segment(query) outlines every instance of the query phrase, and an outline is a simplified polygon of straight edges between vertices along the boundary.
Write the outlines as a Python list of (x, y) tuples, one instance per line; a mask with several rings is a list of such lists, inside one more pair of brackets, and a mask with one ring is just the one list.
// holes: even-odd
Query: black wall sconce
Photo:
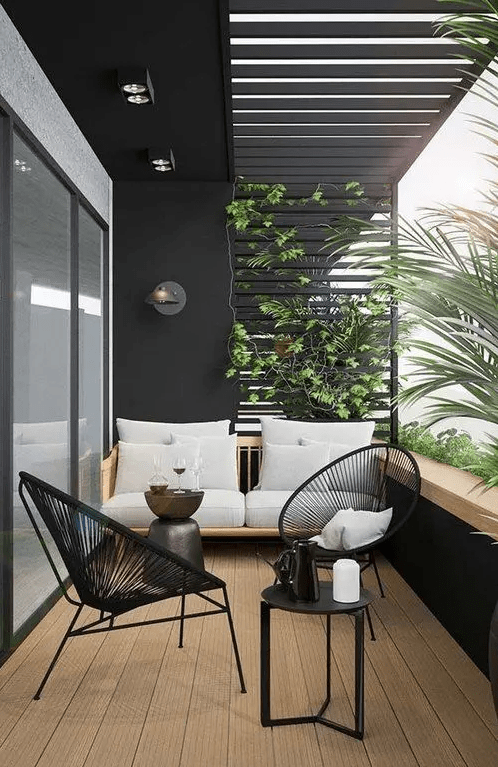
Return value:
[(186, 303), (186, 293), (182, 286), (175, 282), (169, 281), (158, 284), (150, 294), (145, 298), (145, 303), (151, 305), (160, 313), (164, 315), (173, 315), (179, 313), (184, 307)]
[(149, 163), (154, 170), (160, 172), (175, 171), (175, 160), (172, 149), (166, 149), (150, 148), (147, 150)]
[(124, 99), (127, 103), (139, 105), (150, 104), (154, 104), (154, 91), (148, 69), (143, 67), (127, 67), (118, 69), (118, 85)]

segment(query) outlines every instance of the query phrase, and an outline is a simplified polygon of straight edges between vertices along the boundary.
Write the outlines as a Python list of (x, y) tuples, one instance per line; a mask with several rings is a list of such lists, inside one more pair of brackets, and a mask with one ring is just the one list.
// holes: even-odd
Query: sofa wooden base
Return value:
[[(217, 537), (236, 538), (279, 538), (279, 532), (277, 528), (249, 527), (243, 526), (244, 527), (222, 528), (207, 528), (201, 529), (201, 536), (207, 538)], [(133, 528), (134, 531), (141, 535), (148, 536), (148, 528)]]

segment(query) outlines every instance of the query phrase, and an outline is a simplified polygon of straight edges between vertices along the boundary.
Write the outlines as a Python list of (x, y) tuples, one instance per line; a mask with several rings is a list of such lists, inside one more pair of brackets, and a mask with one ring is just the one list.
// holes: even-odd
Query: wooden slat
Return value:
[[(246, 764), (256, 767), (273, 767), (275, 760), (272, 730), (262, 728), (260, 722), (259, 669), (259, 643), (253, 640), (259, 633), (260, 609), (260, 591), (267, 586), (271, 577), (271, 570), (263, 563), (255, 559), (255, 551), (258, 547), (253, 544), (237, 544), (228, 550), (235, 559), (234, 606), (234, 620), (239, 641), (243, 649), (242, 660), (247, 682), (247, 695), (240, 695), (238, 679), (234, 666), (232, 666), (232, 685), (231, 689), (228, 756), (228, 764), (232, 767)], [(272, 558), (276, 555), (265, 546), (265, 555)]]
[(311, 21), (307, 20), (287, 21), (230, 21), (230, 38), (270, 37), (279, 38), (315, 37), (320, 38), (360, 38), (364, 37), (377, 38), (406, 38), (416, 37), (432, 39), (437, 31), (431, 22), (414, 20), (410, 21), (383, 21), (379, 22), (362, 21), (360, 16), (357, 20), (350, 22), (346, 21)]
[[(389, 125), (385, 124), (375, 125), (356, 125), (346, 127), (340, 124), (325, 125), (321, 124), (301, 125), (298, 131), (298, 126), (281, 124), (273, 125), (243, 125), (234, 123), (234, 135), (242, 137), (254, 136), (273, 137), (295, 136), (302, 133), (305, 137), (312, 136), (323, 137), (342, 136), (347, 135), (349, 141), (354, 140), (356, 136), (393, 137), (413, 137), (417, 139), (424, 135), (425, 126), (419, 124), (413, 125)], [(300, 129), (305, 126), (305, 131)], [(302, 122), (307, 123), (304, 119)]]
[[(482, 720), (471, 704), (433, 652), (429, 644), (422, 640), (420, 635), (410, 621), (406, 621), (395, 601), (386, 598), (375, 600), (374, 609), (385, 630), (420, 686), (438, 718), (441, 722), (465, 763), (481, 767), (495, 767), (498, 762), (498, 742), (489, 730), (482, 730), (480, 726)], [(374, 588), (375, 575), (370, 571), (364, 581), (370, 588)]]
[(329, 98), (308, 96), (307, 98), (281, 98), (277, 95), (268, 100), (259, 97), (239, 99), (234, 97), (233, 103), (234, 115), (238, 114), (238, 110), (316, 110), (391, 110), (395, 111), (410, 110), (429, 110), (440, 109), (445, 102), (444, 98), (439, 97), (427, 98), (422, 95), (416, 98), (405, 98), (401, 96), (396, 96), (367, 98), (353, 95), (336, 98)]
[[(431, 121), (435, 115), (431, 111), (417, 112), (402, 111), (382, 112), (378, 111), (320, 112), (252, 112), (239, 111), (234, 114), (234, 127), (242, 125), (253, 124), (296, 124), (302, 128), (316, 124), (339, 125), (345, 124), (351, 127), (357, 124), (377, 125), (381, 124), (407, 126), (422, 126)], [(308, 131), (300, 130), (301, 134)]]
[(241, 95), (273, 95), (277, 96), (285, 94), (330, 95), (359, 96), (368, 94), (397, 95), (449, 95), (457, 83), (439, 81), (435, 79), (429, 82), (415, 81), (409, 81), (391, 82), (380, 79), (369, 82), (357, 82), (353, 79), (337, 82), (332, 81), (310, 82), (303, 78), (299, 81), (299, 73), (297, 77), (298, 81), (272, 82), (269, 78), (265, 81), (255, 82), (239, 82), (237, 77), (232, 83), (233, 103), (238, 104), (246, 100), (237, 98)]
[(255, 60), (249, 64), (239, 64), (232, 62), (231, 69), (232, 77), (253, 78), (290, 78), (294, 77), (313, 78), (391, 78), (395, 77), (410, 78), (462, 77), (462, 72), (470, 67), (457, 60), (448, 59), (440, 63), (384, 63), (380, 60), (374, 64), (354, 60), (347, 64), (335, 64), (301, 63), (297, 66), (292, 64), (263, 64)]
[[(207, 567), (227, 580), (249, 694), (240, 694), (224, 615), (187, 621), (184, 649), (176, 648), (178, 623), (71, 640), (40, 702), (30, 698), (62, 632), (57, 623), (51, 632), (40, 626), (42, 641), (35, 641), (0, 694), (0, 722), (11, 721), (0, 752), (2, 767), (101, 767), (138, 767), (209, 764), (219, 767), (302, 767), (306, 765), (345, 767), (488, 767), (497, 763), (497, 731), (487, 681), (386, 561), (379, 562), (389, 597), (375, 600), (373, 607), (377, 641), (366, 640), (365, 741), (359, 742), (316, 724), (262, 729), (259, 720), (259, 591), (274, 580), (271, 569), (254, 555), (258, 549), (273, 562), (282, 544), (218, 542), (204, 542)], [(272, 612), (272, 712), (286, 714), (313, 711), (323, 695), (325, 634), (322, 619)], [(344, 615), (333, 619), (332, 640), (333, 700), (328, 714), (341, 719), (352, 717), (353, 622)], [(150, 615), (177, 608), (178, 599), (151, 607)], [(376, 588), (369, 572), (366, 577), (376, 594)], [(61, 610), (59, 623), (68, 619)]]
[(414, 593), (396, 570), (383, 558), (379, 557), (378, 562), (381, 578), (389, 593), (389, 599), (396, 602), (399, 609), (403, 611), (405, 619), (412, 623), (471, 704), (498, 741), (498, 722), (494, 708), (489, 680), (476, 667), (465, 652), (443, 627), (418, 596)]
[(435, 60), (448, 58), (463, 57), (467, 51), (464, 46), (449, 40), (428, 45), (412, 44), (373, 43), (368, 45), (344, 42), (320, 45), (312, 44), (299, 44), (279, 45), (265, 44), (263, 37), (259, 45), (231, 45), (231, 58), (237, 60), (260, 60), (307, 59), (311, 61), (315, 59), (350, 59), (354, 62), (363, 59), (373, 60), (394, 59), (400, 59), (401, 65), (405, 59), (425, 60)]
[[(173, 640), (164, 657), (160, 672), (156, 679), (151, 700), (133, 762), (133, 767), (149, 767), (154, 764), (163, 767), (178, 767), (181, 759), (189, 709), (199, 653), (204, 649), (200, 647), (205, 620), (217, 621), (223, 616), (213, 616), (188, 620), (185, 626), (184, 647), (180, 649)], [(207, 603), (195, 597), (187, 597), (186, 605), (187, 609), (207, 609)], [(212, 550), (205, 555), (206, 568), (212, 571), (216, 568), (216, 558)], [(120, 767), (120, 762), (115, 762), (116, 767)], [(169, 635), (172, 640), (176, 632)], [(115, 767), (112, 763), (105, 767)]]
[[(342, 0), (333, 4), (333, 12), (350, 14), (357, 13), (430, 13), (440, 14), (444, 8), (444, 13), (460, 13), (463, 8), (468, 9), (482, 10), (482, 6), (475, 3), (445, 3), (443, 7), (438, 0), (379, 0), (378, 2), (370, 0)], [(331, 0), (309, 0), (304, 6), (302, 0), (271, 0), (271, 4), (266, 0), (230, 0), (230, 13), (282, 12), (297, 13), (331, 13)]]

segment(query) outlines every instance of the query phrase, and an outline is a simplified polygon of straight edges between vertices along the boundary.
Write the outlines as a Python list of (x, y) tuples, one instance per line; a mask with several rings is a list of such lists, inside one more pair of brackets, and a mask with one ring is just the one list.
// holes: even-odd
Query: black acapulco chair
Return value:
[[(385, 596), (375, 559), (374, 549), (393, 535), (407, 520), (415, 508), (420, 492), (420, 475), (417, 463), (410, 453), (395, 444), (383, 444), (365, 446), (343, 456), (321, 469), (303, 483), (286, 502), (280, 514), (278, 523), (280, 535), (286, 544), (291, 545), (297, 539), (308, 539), (319, 534), (339, 510), (349, 508), (377, 512), (393, 507), (392, 519), (386, 533), (372, 544), (349, 550), (331, 550), (317, 547), (315, 556), (317, 567), (331, 567), (336, 560), (342, 558), (353, 558), (360, 563), (361, 573), (370, 566), (374, 568), (381, 596)], [(375, 639), (370, 613), (366, 611), (372, 639)]]
[[(20, 472), (19, 494), (66, 600), (78, 608), (34, 697), (38, 699), (69, 637), (180, 620), (180, 647), (182, 645), (184, 619), (226, 613), (242, 692), (246, 692), (240, 657), (225, 582), (211, 573), (197, 568), (188, 562), (45, 482), (25, 472)], [(114, 625), (115, 618), (136, 608), (173, 597), (181, 597), (181, 616)], [(78, 595), (79, 601), (70, 596), (27, 500), (26, 492), (38, 511), (57, 547)], [(215, 609), (185, 614), (184, 609), (185, 597), (189, 594), (195, 594), (213, 605)], [(84, 605), (99, 611), (99, 618), (78, 628), (75, 627)], [(214, 599), (204, 592), (219, 589), (223, 591), (223, 602)]]

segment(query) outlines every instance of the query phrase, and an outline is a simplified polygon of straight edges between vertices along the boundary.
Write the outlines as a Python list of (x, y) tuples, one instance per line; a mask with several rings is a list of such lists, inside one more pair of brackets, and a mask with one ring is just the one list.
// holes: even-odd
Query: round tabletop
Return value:
[(168, 489), (160, 493), (153, 493), (150, 491), (145, 491), (145, 498), (148, 505), (152, 512), (161, 519), (165, 520), (185, 519), (192, 515), (199, 507), (204, 496), (204, 491), (197, 491), (187, 490), (180, 492)]
[(268, 587), (261, 592), (261, 598), (272, 607), (284, 610), (298, 613), (317, 614), (334, 614), (354, 612), (367, 607), (372, 602), (374, 598), (372, 593), (365, 589), (360, 589), (360, 600), (353, 603), (348, 603), (338, 602), (333, 600), (333, 583), (328, 581), (324, 582), (320, 581), (320, 599), (316, 602), (294, 601), (290, 599), (287, 588), (281, 584)]

